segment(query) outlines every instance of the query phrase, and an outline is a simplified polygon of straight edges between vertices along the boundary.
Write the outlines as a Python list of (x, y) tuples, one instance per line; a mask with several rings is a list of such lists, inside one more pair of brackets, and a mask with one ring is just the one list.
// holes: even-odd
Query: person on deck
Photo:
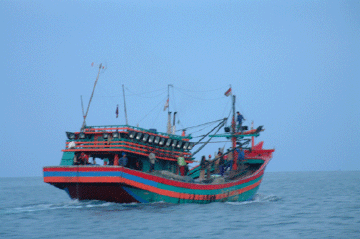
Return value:
[(209, 155), (208, 162), (208, 163), (206, 167), (206, 172), (207, 170), (206, 174), (206, 178), (209, 179), (210, 179), (211, 173), (211, 163), (212, 165), (211, 155)]
[(154, 170), (155, 165), (156, 157), (153, 151), (149, 154), (148, 158), (149, 157), (150, 164), (150, 168), (149, 172), (153, 172)]
[(242, 148), (242, 147), (239, 148), (235, 150), (238, 152), (237, 165), (239, 166), (243, 165), (245, 158), (245, 154)]
[(220, 162), (222, 154), (221, 150), (219, 149), (218, 153), (215, 157), (214, 162), (214, 171), (216, 174), (220, 173)]
[(185, 176), (185, 170), (186, 162), (184, 156), (183, 158), (183, 154), (182, 152), (178, 158), (177, 157), (177, 162), (179, 167), (181, 176)]
[(126, 153), (124, 152), (123, 151), (122, 156), (119, 160), (119, 166), (124, 166), (124, 168), (127, 164), (128, 160), (126, 156)]
[(89, 155), (88, 155), (83, 152), (82, 152), (80, 156), (81, 161), (82, 163), (81, 164), (85, 165), (89, 164)]
[(247, 120), (243, 117), (243, 114), (242, 116), (238, 110), (237, 112), (237, 121), (238, 123), (237, 128), (237, 132), (242, 132), (242, 121), (245, 120), (243, 121)]
[(80, 156), (78, 152), (77, 151), (74, 155), (73, 161), (73, 165), (79, 165), (80, 163)]
[(230, 151), (230, 149), (228, 149), (228, 155), (227, 153), (226, 163), (225, 163), (226, 165), (224, 169), (225, 171), (229, 168), (231, 169), (229, 169), (231, 172), (233, 165), (233, 151)]
[(219, 172), (221, 176), (224, 176), (225, 166), (225, 161), (224, 157), (220, 152), (219, 157), (219, 162), (218, 166), (219, 168)]
[(201, 159), (200, 166), (200, 176), (199, 178), (200, 182), (204, 180), (205, 178), (205, 169), (207, 168), (208, 162), (206, 159), (205, 155), (203, 155)]

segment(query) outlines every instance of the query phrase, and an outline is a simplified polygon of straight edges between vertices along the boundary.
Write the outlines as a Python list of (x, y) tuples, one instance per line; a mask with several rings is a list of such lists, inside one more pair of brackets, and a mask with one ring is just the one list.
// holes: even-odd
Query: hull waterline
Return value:
[(66, 191), (72, 199), (87, 200), (97, 200), (121, 203), (142, 203), (157, 202), (180, 203), (203, 203), (233, 201), (244, 201), (252, 199), (260, 186), (266, 165), (264, 164), (261, 168), (252, 174), (241, 179), (223, 183), (215, 184), (187, 183), (169, 179), (130, 169), (123, 167), (105, 166), (91, 167), (93, 166), (47, 167), (44, 168), (44, 181)]

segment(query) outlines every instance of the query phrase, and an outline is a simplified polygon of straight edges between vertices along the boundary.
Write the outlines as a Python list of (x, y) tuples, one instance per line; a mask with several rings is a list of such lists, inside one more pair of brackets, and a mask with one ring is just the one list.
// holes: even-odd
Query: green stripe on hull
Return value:
[(253, 198), (258, 190), (259, 188), (259, 186), (255, 187), (255, 188), (238, 195), (230, 197), (229, 197), (227, 201), (233, 202), (237, 202), (246, 201), (253, 199)]
[(209, 200), (200, 200), (182, 199), (170, 197), (162, 195), (161, 195), (147, 191), (135, 188), (131, 188), (130, 190), (137, 196), (150, 203), (155, 202), (163, 202), (175, 204), (184, 203), (192, 203), (205, 204), (213, 202), (238, 202), (251, 200), (255, 195), (257, 191), (259, 188), (259, 186), (255, 187), (255, 188), (238, 195), (232, 196), (227, 198), (219, 199), (215, 199), (210, 197)]
[(241, 184), (226, 188), (220, 189), (205, 190), (197, 189), (192, 189), (182, 188), (164, 184), (158, 183), (157, 188), (166, 190), (174, 192), (190, 194), (201, 195), (213, 195), (227, 193), (233, 191), (238, 190), (256, 183), (262, 179), (262, 176), (259, 177), (246, 183)]

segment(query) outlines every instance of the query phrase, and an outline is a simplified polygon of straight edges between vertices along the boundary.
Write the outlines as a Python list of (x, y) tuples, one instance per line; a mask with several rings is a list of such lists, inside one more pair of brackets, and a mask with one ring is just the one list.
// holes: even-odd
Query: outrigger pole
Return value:
[(81, 94), (81, 102), (82, 110), (83, 118), (85, 116), (84, 111), (84, 109), (82, 96)]
[(128, 121), (126, 107), (125, 94), (124, 87), (124, 83), (122, 86), (123, 91), (124, 105), (125, 117), (126, 121), (126, 125), (128, 125)]
[(81, 131), (83, 131), (86, 124), (86, 117), (87, 117), (90, 106), (91, 101), (94, 94), (95, 89), (97, 82), (99, 78), (100, 71), (102, 67), (102, 64), (100, 64), (99, 67), (99, 69), (97, 77), (95, 82), (94, 85), (93, 89), (89, 102), (86, 113), (83, 117), (84, 117), (84, 119), (81, 129)]

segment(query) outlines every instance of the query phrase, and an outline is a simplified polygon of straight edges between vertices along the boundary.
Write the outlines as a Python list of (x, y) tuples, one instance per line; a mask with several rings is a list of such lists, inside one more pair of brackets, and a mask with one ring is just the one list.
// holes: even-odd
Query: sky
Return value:
[[(155, 128), (161, 132), (166, 132), (167, 112), (163, 111), (169, 88), (170, 100), (170, 111), (178, 111), (177, 129), (194, 126), (228, 117), (231, 109), (231, 98), (223, 94), (231, 86), (236, 99), (236, 107), (245, 117), (244, 125), (264, 125), (265, 130), (255, 142), (264, 141), (264, 148), (275, 149), (272, 160), (267, 167), (268, 172), (360, 170), (360, 96), (360, 5), (358, 1), (201, 1), (24, 1), (1, 1), (0, 15), (2, 79), (0, 83), (1, 111), (0, 145), (1, 155), (0, 177), (42, 176), (42, 167), (59, 165), (66, 138), (65, 131), (79, 131), (82, 124), (81, 96), (86, 109), (96, 79), (99, 64), (103, 65), (87, 117), (87, 125), (125, 125), (123, 86), (125, 90), (128, 124), (145, 128)], [(230, 144), (208, 144), (197, 156), (213, 154), (219, 146), (229, 148)], [(115, 108), (119, 105), (119, 117), (115, 118)], [(202, 134), (189, 129), (186, 133)]]

